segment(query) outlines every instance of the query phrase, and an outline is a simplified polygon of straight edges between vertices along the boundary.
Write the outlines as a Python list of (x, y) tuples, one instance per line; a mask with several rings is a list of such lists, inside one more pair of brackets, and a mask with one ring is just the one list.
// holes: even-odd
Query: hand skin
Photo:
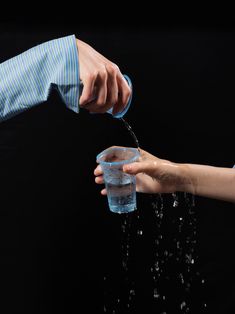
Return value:
[(117, 65), (112, 62), (96, 51), (91, 46), (76, 38), (78, 53), (80, 77), (84, 87), (80, 99), (80, 106), (86, 109), (90, 112), (99, 113), (104, 113), (109, 109), (113, 107), (113, 114), (115, 114), (122, 111), (125, 107), (131, 94), (131, 90), (127, 82), (120, 71)]
[[(235, 169), (231, 168), (213, 167), (214, 166), (191, 164), (176, 163), (166, 160), (160, 159), (141, 149), (141, 156), (139, 161), (128, 165), (124, 165), (123, 170), (125, 172), (136, 176), (137, 188), (136, 187), (137, 192), (146, 193), (162, 193), (185, 192), (200, 196), (226, 201), (231, 202), (235, 202)], [(98, 184), (104, 184), (101, 168), (99, 164), (94, 171), (95, 181)], [(102, 196), (107, 194), (105, 188), (101, 192)]]

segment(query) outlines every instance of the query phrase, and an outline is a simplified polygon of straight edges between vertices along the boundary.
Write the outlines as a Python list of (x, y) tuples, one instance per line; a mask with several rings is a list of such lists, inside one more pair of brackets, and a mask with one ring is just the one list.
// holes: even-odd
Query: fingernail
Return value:
[(124, 169), (124, 171), (128, 171), (131, 170), (131, 166), (130, 165), (126, 165)]

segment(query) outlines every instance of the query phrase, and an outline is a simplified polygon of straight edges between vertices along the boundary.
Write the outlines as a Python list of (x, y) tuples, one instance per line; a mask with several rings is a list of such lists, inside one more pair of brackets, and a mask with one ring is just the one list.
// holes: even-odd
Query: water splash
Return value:
[[(197, 220), (195, 208), (195, 196), (185, 193), (172, 193), (170, 198), (166, 195), (159, 194), (150, 196), (150, 203), (153, 210), (153, 261), (150, 267), (150, 272), (152, 280), (152, 290), (151, 295), (155, 307), (159, 314), (173, 314), (177, 313), (186, 314), (194, 313), (194, 308), (195, 302), (200, 303), (200, 314), (204, 312), (207, 308), (207, 303), (198, 300), (197, 296), (194, 296), (195, 292), (195, 285), (197, 285), (199, 292), (201, 287), (205, 285), (205, 280), (197, 269), (198, 258), (196, 249), (197, 243)], [(140, 219), (140, 209), (133, 214), (122, 215), (121, 230), (122, 237), (121, 242), (121, 257), (122, 279), (124, 283), (122, 297), (116, 295), (114, 305), (108, 312), (106, 305), (103, 312), (112, 314), (132, 313), (132, 308), (135, 303), (137, 293), (134, 278), (130, 276), (131, 236), (138, 240), (142, 240), (145, 233), (143, 226), (143, 219)], [(121, 117), (122, 121), (132, 137), (139, 150), (139, 142), (135, 134), (129, 124)]]
[(172, 193), (173, 201), (173, 207), (178, 207), (179, 203), (179, 201), (177, 193)]
[[(197, 221), (195, 207), (195, 197), (186, 193), (172, 193), (173, 201), (169, 207), (169, 202), (166, 196), (159, 195), (155, 196), (151, 196), (151, 203), (155, 220), (154, 225), (156, 226), (154, 234), (154, 259), (151, 271), (153, 282), (153, 298), (157, 303), (157, 307), (165, 308), (168, 312), (167, 307), (169, 303), (177, 303), (177, 299), (182, 300), (178, 302), (178, 308), (181, 314), (188, 314), (193, 312), (196, 298), (194, 295), (196, 285), (200, 289), (205, 282), (205, 278), (201, 279), (201, 274), (197, 270), (197, 263), (198, 259), (196, 246), (197, 244)], [(202, 312), (207, 308), (207, 304), (202, 302), (201, 306)], [(176, 208), (173, 212), (171, 208)], [(177, 291), (177, 297), (174, 292)], [(163, 302), (167, 300), (168, 304)], [(196, 301), (200, 303), (199, 299)]]

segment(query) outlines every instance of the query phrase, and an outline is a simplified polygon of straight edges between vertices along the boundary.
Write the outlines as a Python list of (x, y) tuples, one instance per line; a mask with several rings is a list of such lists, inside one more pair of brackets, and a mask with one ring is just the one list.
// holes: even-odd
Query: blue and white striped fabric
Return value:
[(0, 122), (16, 115), (34, 106), (44, 102), (48, 99), (51, 88), (56, 88), (67, 107), (77, 113), (79, 112), (79, 71), (78, 54), (75, 35), (73, 35), (49, 41), (30, 49), (19, 55), (0, 64)]

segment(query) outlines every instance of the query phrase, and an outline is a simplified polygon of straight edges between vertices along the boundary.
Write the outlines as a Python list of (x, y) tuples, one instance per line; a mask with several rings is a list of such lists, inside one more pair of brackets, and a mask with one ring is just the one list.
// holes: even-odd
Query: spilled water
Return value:
[[(206, 281), (198, 270), (197, 241), (197, 221), (195, 207), (195, 199), (193, 195), (185, 193), (173, 193), (170, 195), (164, 195), (159, 194), (149, 195), (145, 195), (152, 210), (150, 214), (151, 216), (152, 226), (146, 226), (146, 231), (152, 227), (153, 230), (151, 236), (152, 245), (148, 245), (153, 249), (149, 273), (151, 279), (149, 285), (146, 289), (149, 293), (147, 299), (146, 308), (149, 314), (152, 308), (154, 313), (167, 314), (184, 314), (205, 313), (207, 306), (202, 297), (198, 295), (198, 291), (202, 291)], [(104, 313), (113, 314), (138, 313), (136, 309), (138, 303), (142, 296), (139, 292), (137, 285), (136, 273), (133, 269), (139, 261), (135, 260), (139, 253), (133, 252), (139, 249), (139, 244), (143, 242), (143, 238), (145, 234), (143, 215), (139, 207), (136, 212), (120, 215), (120, 224), (121, 228), (120, 233), (121, 237), (120, 242), (121, 259), (120, 266), (120, 278), (117, 279), (119, 287), (114, 294), (109, 290), (107, 276), (104, 277), (104, 291), (105, 295), (104, 304)], [(122, 118), (120, 119), (131, 135), (137, 148), (139, 149), (139, 142), (133, 130), (127, 121)]]

